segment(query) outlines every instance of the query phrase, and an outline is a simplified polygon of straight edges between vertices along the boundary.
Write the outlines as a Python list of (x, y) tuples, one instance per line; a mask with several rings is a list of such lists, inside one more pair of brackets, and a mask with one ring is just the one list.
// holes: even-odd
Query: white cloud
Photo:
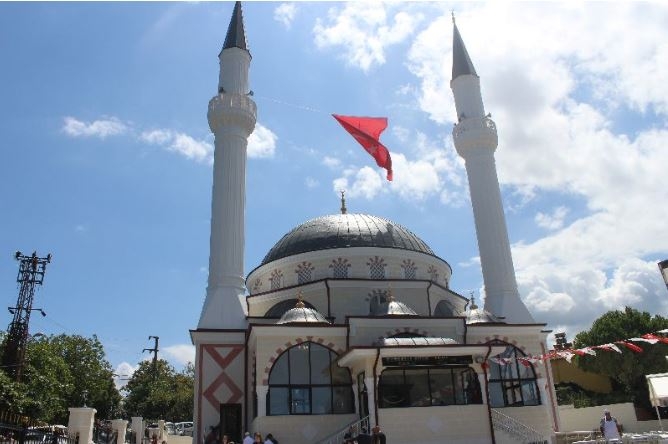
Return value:
[(61, 129), (64, 133), (72, 137), (96, 137), (104, 140), (106, 137), (124, 134), (129, 130), (128, 126), (117, 118), (113, 117), (105, 118), (89, 122), (82, 121), (70, 116), (63, 118), (63, 125)]
[(555, 208), (551, 214), (540, 212), (537, 213), (534, 219), (538, 226), (545, 228), (549, 230), (556, 230), (562, 228), (564, 224), (564, 219), (568, 212), (568, 208), (561, 206)]
[(255, 128), (248, 141), (248, 158), (270, 158), (274, 156), (276, 148), (277, 135), (267, 128), (260, 124), (256, 124)]
[(386, 179), (371, 167), (365, 166), (358, 170), (348, 169), (344, 172), (344, 176), (333, 180), (333, 188), (336, 193), (345, 189), (347, 197), (362, 197), (368, 199), (372, 199), (382, 191), (383, 182)]
[(326, 166), (331, 169), (335, 169), (341, 166), (341, 162), (338, 158), (328, 157), (330, 156), (325, 156), (322, 161), (322, 163)]
[(195, 346), (188, 344), (178, 344), (173, 346), (163, 347), (162, 350), (167, 356), (175, 360), (179, 363), (183, 365), (195, 362)]
[(421, 15), (412, 15), (403, 11), (393, 12), (397, 5), (375, 2), (349, 2), (341, 9), (334, 7), (329, 10), (327, 21), (318, 19), (313, 30), (316, 44), (320, 49), (335, 48), (341, 50), (341, 58), (351, 65), (367, 71), (374, 65), (381, 65), (385, 63), (385, 51), (386, 47), (400, 43), (412, 34), (417, 23), (423, 19)]
[(275, 20), (281, 23), (288, 29), (290, 28), (295, 16), (296, 12), (296, 3), (283, 3), (274, 9), (274, 20)]
[(205, 140), (197, 140), (187, 134), (166, 129), (155, 129), (142, 132), (138, 138), (147, 143), (161, 146), (169, 151), (175, 152), (189, 159), (205, 163), (212, 163), (213, 159), (213, 146)]
[(114, 371), (114, 382), (118, 390), (123, 387), (127, 384), (127, 380), (130, 379), (138, 367), (135, 367), (130, 364), (126, 362), (123, 362), (118, 365)]

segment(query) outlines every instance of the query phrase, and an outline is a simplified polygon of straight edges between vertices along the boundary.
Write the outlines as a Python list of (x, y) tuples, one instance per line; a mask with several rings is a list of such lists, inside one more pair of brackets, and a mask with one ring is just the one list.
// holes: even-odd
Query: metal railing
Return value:
[(495, 409), (491, 409), (492, 417), (492, 425), (495, 430), (501, 430), (507, 433), (517, 440), (516, 442), (526, 444), (548, 444), (549, 442), (540, 432), (524, 424), (516, 419), (506, 415)]
[(345, 435), (350, 432), (353, 438), (364, 430), (369, 433), (370, 429), (369, 424), (369, 418), (368, 416), (358, 420), (350, 423), (344, 426), (343, 428), (336, 432), (317, 442), (316, 444), (340, 444), (344, 443)]

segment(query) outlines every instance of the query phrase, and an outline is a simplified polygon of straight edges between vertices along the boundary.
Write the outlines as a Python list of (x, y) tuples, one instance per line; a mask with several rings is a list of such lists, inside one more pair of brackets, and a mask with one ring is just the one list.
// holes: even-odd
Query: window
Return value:
[(387, 264), (385, 264), (384, 259), (377, 256), (372, 257), (374, 258), (370, 258), (367, 264), (369, 266), (370, 278), (373, 279), (385, 279), (385, 268)]
[(533, 365), (529, 363), (523, 364), (516, 358), (526, 356), (521, 350), (513, 346), (497, 340), (489, 343), (493, 345), (508, 345), (506, 349), (499, 357), (504, 358), (508, 358), (509, 364), (502, 365), (492, 361), (490, 365), (489, 381), (490, 403), (492, 407), (525, 406), (541, 405), (540, 396), (537, 384), (535, 371)]
[(354, 406), (351, 377), (348, 369), (338, 367), (336, 363), (337, 354), (324, 346), (311, 342), (304, 342), (288, 349), (275, 361), (269, 376), (269, 389), (267, 397), (267, 415), (333, 414), (346, 413), (354, 413)]
[(404, 278), (407, 279), (416, 279), (417, 266), (416, 266), (415, 262), (409, 259), (407, 259), (402, 261), (401, 268), (403, 268), (404, 272)]
[(347, 259), (342, 258), (338, 258), (332, 261), (332, 262), (329, 266), (333, 271), (333, 278), (348, 278), (348, 269), (352, 266)]
[(420, 407), (453, 405), (482, 404), (482, 396), (476, 373), (470, 367), (437, 367), (431, 368), (387, 369), (381, 375), (379, 383), (379, 407), (384, 408), (407, 407)]
[(454, 308), (451, 302), (446, 300), (442, 300), (438, 302), (434, 311), (434, 317), (451, 317), (456, 316)]
[(298, 265), (295, 271), (296, 275), (297, 273), (297, 278), (298, 284), (301, 284), (309, 282), (312, 280), (312, 273), (315, 269), (311, 262), (305, 261)]

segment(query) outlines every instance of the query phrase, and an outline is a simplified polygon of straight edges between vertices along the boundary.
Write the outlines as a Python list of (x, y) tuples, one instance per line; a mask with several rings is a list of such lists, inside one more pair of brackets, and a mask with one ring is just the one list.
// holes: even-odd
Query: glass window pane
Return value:
[(472, 369), (468, 369), (463, 375), (464, 393), (464, 404), (482, 404), (482, 393), (478, 376)]
[(331, 387), (312, 387), (312, 401), (313, 405), (312, 414), (327, 414), (331, 413), (332, 409), (331, 391)]
[(291, 414), (310, 414), (310, 390), (307, 388), (291, 388)]
[(309, 343), (304, 343), (291, 348), (289, 351), (290, 367), (290, 384), (309, 384)]
[(432, 405), (450, 405), (455, 403), (452, 381), (452, 371), (449, 369), (432, 369), (429, 373), (431, 387)]
[(405, 375), (405, 380), (409, 396), (410, 405), (414, 407), (427, 406), (431, 405), (431, 399), (429, 389), (428, 369), (412, 369), (410, 370), (406, 370)]
[(408, 406), (407, 395), (405, 388), (403, 374), (403, 370), (386, 370), (381, 375), (379, 383), (379, 405), (384, 408), (401, 407)]
[(490, 406), (496, 408), (505, 406), (505, 402), (503, 396), (503, 391), (500, 383), (496, 382), (489, 383)]
[(524, 400), (524, 405), (539, 405), (539, 395), (537, 387), (535, 381), (530, 381), (526, 382), (523, 382), (522, 387), (522, 393)]
[(501, 368), (502, 366), (494, 362), (490, 362), (490, 368), (489, 379), (492, 380), (496, 380), (501, 379)]
[(322, 346), (315, 344), (311, 344), (310, 348), (311, 350), (310, 360), (311, 368), (311, 384), (330, 384), (330, 350)]
[(289, 384), (288, 363), (288, 359), (289, 351), (282, 354), (279, 358), (274, 364), (271, 371), (269, 379), (269, 384)]
[(333, 407), (333, 413), (354, 413), (354, 404), (352, 391), (350, 387), (333, 387), (333, 394), (334, 398)]
[(289, 414), (288, 388), (269, 388), (269, 415), (280, 415)]
[(331, 371), (332, 375), (332, 384), (352, 384), (352, 379), (351, 381), (350, 373), (348, 369), (344, 367), (343, 368), (338, 366), (335, 361), (336, 355), (332, 353)]
[(519, 368), (520, 374), (519, 372), (519, 377), (522, 379), (531, 379), (535, 378), (532, 365), (530, 363), (527, 367), (518, 361)]

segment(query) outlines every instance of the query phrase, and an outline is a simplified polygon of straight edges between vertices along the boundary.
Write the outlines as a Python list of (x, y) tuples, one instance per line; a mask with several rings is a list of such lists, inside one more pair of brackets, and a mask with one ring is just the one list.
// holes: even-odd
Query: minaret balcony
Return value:
[(215, 133), (222, 128), (241, 127), (250, 135), (254, 129), (257, 118), (257, 106), (250, 96), (245, 94), (227, 93), (220, 93), (212, 98), (209, 103), (207, 116), (211, 131)]
[(473, 149), (486, 149), (493, 152), (496, 148), (498, 144), (498, 137), (495, 123), (491, 118), (487, 117), (481, 118), (466, 118), (454, 125), (452, 134), (454, 143), (458, 153), (464, 157), (467, 152)]

